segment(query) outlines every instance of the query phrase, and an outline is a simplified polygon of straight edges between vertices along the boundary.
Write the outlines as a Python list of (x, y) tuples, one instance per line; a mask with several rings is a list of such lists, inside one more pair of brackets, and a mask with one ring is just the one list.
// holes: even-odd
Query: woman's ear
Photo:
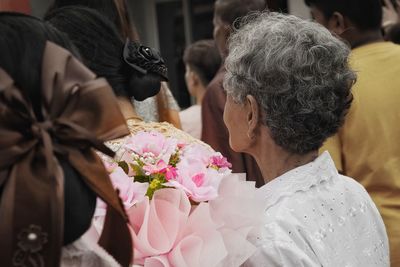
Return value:
[(247, 134), (250, 139), (254, 138), (256, 134), (256, 132), (260, 123), (260, 110), (259, 105), (254, 96), (250, 95), (246, 95), (246, 108), (247, 116), (248, 130)]
[(343, 34), (343, 32), (345, 32), (348, 27), (348, 25), (346, 25), (346, 22), (344, 17), (341, 13), (337, 12), (334, 12), (328, 21), (328, 29), (332, 32), (336, 33), (339, 36)]

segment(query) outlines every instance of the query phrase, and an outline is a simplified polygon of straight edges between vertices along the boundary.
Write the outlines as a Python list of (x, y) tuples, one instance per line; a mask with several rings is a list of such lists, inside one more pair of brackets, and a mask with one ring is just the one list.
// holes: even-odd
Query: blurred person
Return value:
[(351, 88), (356, 78), (348, 63), (350, 49), (321, 25), (292, 16), (275, 13), (260, 13), (245, 17), (238, 30), (231, 35), (229, 43), (229, 54), (225, 62), (226, 72), (224, 87), (227, 92), (224, 119), (229, 131), (229, 142), (234, 151), (250, 153), (257, 161), (266, 183), (256, 194), (265, 205), (264, 220), (259, 233), (254, 233), (253, 241), (258, 250), (243, 266), (324, 266), (328, 267), (349, 266), (389, 266), (389, 252), (387, 236), (382, 218), (371, 198), (363, 187), (353, 179), (339, 174), (329, 153), (325, 152), (318, 156), (318, 151), (328, 137), (336, 133), (343, 122), (352, 100)]
[(261, 187), (264, 183), (261, 173), (253, 157), (244, 153), (239, 153), (232, 150), (229, 145), (228, 131), (223, 121), (223, 114), (226, 97), (222, 84), (225, 73), (225, 69), (223, 63), (228, 53), (227, 42), (232, 31), (234, 21), (239, 18), (253, 11), (261, 11), (267, 8), (265, 0), (216, 0), (214, 7), (214, 16), (213, 20), (214, 28), (213, 35), (222, 60), (222, 65), (214, 78), (208, 86), (202, 102), (202, 140), (207, 143), (216, 150), (221, 152), (232, 164), (233, 173), (247, 173), (247, 180), (256, 181), (256, 187)]
[[(125, 211), (104, 167), (95, 150), (101, 151), (111, 156), (113, 152), (103, 145), (103, 142), (124, 136), (129, 133), (113, 92), (105, 79), (99, 79), (72, 55), (79, 55), (68, 38), (53, 27), (36, 18), (21, 14), (0, 12), (0, 159), (0, 257), (2, 266), (80, 266), (84, 267), (113, 266), (129, 266), (132, 256), (132, 242), (127, 224), (128, 220)], [(90, 227), (96, 204), (96, 197), (103, 199), (108, 205), (105, 227), (99, 241), (100, 246), (89, 244), (84, 235)], [(109, 235), (117, 227), (119, 232)]]
[(382, 29), (384, 34), (384, 38), (386, 41), (390, 41), (397, 44), (400, 44), (400, 20), (399, 16), (400, 12), (400, 0), (392, 1), (388, 0), (384, 0), (382, 7), (383, 14), (382, 25)]
[(400, 266), (400, 229), (398, 225), (400, 218), (400, 146), (398, 142), (400, 135), (400, 129), (397, 125), (400, 117), (400, 107), (399, 103), (400, 95), (400, 64), (400, 47), (390, 42), (384, 42), (381, 30), (382, 13), (381, 2), (377, 0), (339, 0), (335, 1), (321, 0), (307, 0), (306, 4), (310, 6), (311, 12), (315, 20), (348, 42), (352, 48), (351, 57), (351, 66), (358, 74), (358, 78), (353, 88), (354, 96), (354, 101), (344, 125), (335, 136), (327, 141), (325, 147), (332, 155), (339, 170), (344, 174), (352, 177), (361, 183), (367, 190), (378, 207), (385, 223), (389, 238), (391, 251), (391, 266)]
[(386, 32), (388, 28), (397, 23), (399, 23), (399, 18), (400, 8), (399, 3), (400, 5), (400, 0), (381, 0), (382, 4), (382, 29)]
[[(154, 96), (160, 89), (161, 82), (167, 80), (167, 71), (165, 63), (158, 51), (148, 47), (140, 45), (140, 43), (128, 40), (124, 43), (113, 23), (100, 13), (93, 9), (77, 6), (70, 6), (57, 9), (48, 14), (45, 19), (51, 24), (59, 30), (67, 34), (71, 41), (78, 49), (82, 57), (83, 62), (96, 74), (107, 79), (117, 97), (118, 104), (125, 118), (130, 131), (133, 135), (141, 131), (158, 131), (166, 135), (193, 142), (203, 143), (166, 122), (146, 122), (136, 111), (130, 100), (133, 98), (142, 100), (148, 97)], [(110, 145), (114, 151), (118, 151), (121, 147), (123, 143), (120, 139)]]
[(195, 98), (196, 104), (180, 112), (180, 118), (183, 130), (198, 139), (201, 139), (201, 130), (202, 126), (201, 121), (201, 104), (208, 84), (213, 79), (221, 64), (221, 58), (213, 40), (200, 40), (188, 46), (184, 51), (183, 60), (186, 68), (185, 79), (188, 90), (191, 96)]
[(391, 25), (385, 32), (385, 33), (384, 37), (385, 41), (390, 41), (396, 44), (400, 44), (400, 23), (398, 23)]
[[(133, 22), (130, 16), (126, 1), (124, 0), (54, 0), (54, 2), (49, 9), (47, 13), (51, 12), (52, 10), (66, 6), (79, 5), (88, 7), (96, 10), (113, 22), (118, 31), (124, 40), (128, 38), (133, 41), (140, 41), (140, 38)], [(132, 101), (138, 114), (147, 122), (159, 122), (166, 121), (172, 123), (176, 128), (181, 128), (179, 117), (179, 107), (166, 82), (162, 82), (160, 91), (156, 96), (147, 98), (144, 100), (132, 99)]]

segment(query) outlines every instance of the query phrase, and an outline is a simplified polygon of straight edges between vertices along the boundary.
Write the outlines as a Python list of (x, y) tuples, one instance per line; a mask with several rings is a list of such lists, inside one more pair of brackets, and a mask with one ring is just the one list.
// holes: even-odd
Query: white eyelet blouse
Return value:
[(265, 204), (265, 209), (263, 226), (258, 234), (254, 234), (252, 240), (257, 248), (256, 252), (243, 266), (286, 266), (363, 267), (376, 266), (383, 267), (390, 266), (389, 257), (388, 239), (382, 219), (375, 205), (363, 187), (351, 178), (339, 175), (328, 152), (325, 152), (314, 161), (292, 170), (273, 180), (257, 190), (260, 197)]

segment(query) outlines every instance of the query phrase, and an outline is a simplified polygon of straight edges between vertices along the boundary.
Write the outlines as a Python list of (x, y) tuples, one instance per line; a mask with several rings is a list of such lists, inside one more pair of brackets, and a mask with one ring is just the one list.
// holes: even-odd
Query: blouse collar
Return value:
[(257, 190), (257, 195), (264, 200), (266, 200), (266, 210), (277, 203), (280, 198), (289, 196), (300, 191), (306, 192), (311, 188), (326, 181), (334, 179), (338, 176), (338, 172), (330, 155), (327, 151), (326, 151), (317, 158), (314, 161), (291, 170), (276, 178), (266, 184)]

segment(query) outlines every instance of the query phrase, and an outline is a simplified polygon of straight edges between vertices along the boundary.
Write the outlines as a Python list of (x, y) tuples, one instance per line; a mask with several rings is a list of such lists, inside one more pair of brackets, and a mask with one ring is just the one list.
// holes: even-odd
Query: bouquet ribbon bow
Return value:
[[(80, 175), (87, 186), (108, 204), (105, 227), (99, 242), (122, 266), (128, 266), (132, 257), (132, 242), (124, 209), (101, 161), (95, 153), (94, 148), (112, 157), (113, 153), (102, 142), (123, 136), (129, 133), (122, 115), (109, 85), (104, 79), (95, 79), (95, 75), (86, 68), (67, 51), (48, 41), (44, 53), (42, 67), (41, 101), (40, 110), (35, 110), (7, 73), (0, 68), (0, 189), (1, 193), (0, 210), (0, 257), (2, 266), (59, 266), (63, 235), (64, 213), (64, 194), (63, 190), (65, 178), (58, 157), (63, 157)], [(110, 225), (119, 230), (112, 232)]]

